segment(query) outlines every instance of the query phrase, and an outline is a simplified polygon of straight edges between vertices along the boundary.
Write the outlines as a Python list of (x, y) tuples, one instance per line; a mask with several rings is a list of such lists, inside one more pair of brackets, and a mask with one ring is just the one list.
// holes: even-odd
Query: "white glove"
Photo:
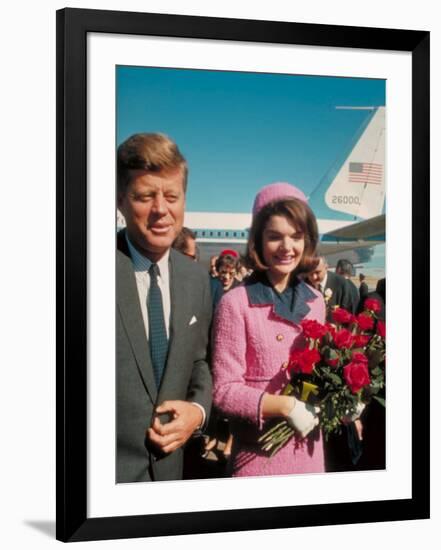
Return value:
[(366, 405), (362, 402), (358, 402), (355, 408), (355, 409), (354, 413), (348, 415), (349, 411), (347, 411), (347, 413), (342, 419), (343, 424), (348, 424), (355, 421), (359, 419)]
[(319, 407), (310, 405), (298, 400), (297, 399), (294, 406), (291, 410), (287, 417), (288, 424), (297, 431), (302, 438), (306, 437), (319, 423), (319, 419), (317, 414), (320, 410)]

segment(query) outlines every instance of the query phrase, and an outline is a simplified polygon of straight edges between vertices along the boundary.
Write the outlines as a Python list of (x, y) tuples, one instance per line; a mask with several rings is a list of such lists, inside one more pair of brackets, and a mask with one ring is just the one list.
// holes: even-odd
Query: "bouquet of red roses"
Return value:
[[(358, 315), (354, 315), (342, 308), (336, 308), (332, 313), (333, 323), (321, 324), (313, 320), (305, 320), (301, 323), (303, 330), (304, 346), (293, 350), (290, 356), (287, 368), (290, 380), (281, 394), (293, 395), (298, 399), (311, 405), (320, 407), (319, 424), (326, 438), (332, 433), (340, 431), (342, 423), (352, 421), (371, 399), (375, 399), (384, 406), (386, 402), (382, 396), (385, 380), (384, 370), (385, 360), (385, 323), (377, 317), (382, 305), (375, 299), (367, 299), (364, 304), (364, 311)], [(294, 434), (294, 430), (284, 419), (265, 432), (259, 440), (263, 449), (272, 456), (289, 441)]]

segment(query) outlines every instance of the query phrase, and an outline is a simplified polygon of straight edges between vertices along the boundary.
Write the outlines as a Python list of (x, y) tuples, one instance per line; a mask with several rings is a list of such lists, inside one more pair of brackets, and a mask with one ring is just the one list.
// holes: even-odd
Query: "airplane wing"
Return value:
[(366, 247), (371, 247), (380, 244), (384, 244), (385, 240), (385, 214), (381, 215), (331, 231), (322, 235), (319, 245), (319, 253), (325, 255)]

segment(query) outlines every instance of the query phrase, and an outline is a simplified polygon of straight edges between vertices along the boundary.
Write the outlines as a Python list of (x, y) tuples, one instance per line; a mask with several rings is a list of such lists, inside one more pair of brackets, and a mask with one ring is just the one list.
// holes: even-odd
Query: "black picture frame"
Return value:
[(87, 97), (86, 88), (87, 60), (86, 41), (88, 33), (124, 34), (288, 44), (410, 52), (412, 56), (412, 336), (412, 404), (417, 402), (417, 380), (423, 379), (429, 388), (429, 32), (295, 23), (77, 9), (65, 9), (57, 12), (57, 384), (57, 475), (56, 538), (62, 541), (77, 541), (325, 525), (429, 518), (429, 395), (412, 407), (413, 427), (418, 421), (418, 440), (412, 439), (412, 499), (394, 500), (217, 511), (95, 518), (87, 518), (87, 184)]

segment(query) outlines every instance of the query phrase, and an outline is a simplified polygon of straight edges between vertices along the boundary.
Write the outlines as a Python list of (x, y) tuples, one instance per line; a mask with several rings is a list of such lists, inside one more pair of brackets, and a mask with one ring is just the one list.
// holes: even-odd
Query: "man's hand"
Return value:
[(156, 415), (165, 413), (169, 413), (173, 420), (163, 425), (157, 416), (155, 416), (152, 426), (147, 430), (146, 434), (150, 441), (164, 453), (169, 453), (181, 447), (190, 438), (193, 433), (202, 423), (203, 418), (202, 411), (194, 404), (183, 401), (173, 400), (175, 401), (165, 401), (155, 409)]
[(361, 442), (363, 439), (363, 425), (362, 421), (360, 417), (366, 406), (364, 403), (358, 403), (353, 414), (351, 415), (345, 415), (342, 419), (343, 424), (347, 425), (354, 421), (355, 428), (359, 439)]
[(362, 419), (356, 419), (354, 422), (354, 423), (359, 440), (362, 441), (363, 439), (363, 424), (361, 420)]

